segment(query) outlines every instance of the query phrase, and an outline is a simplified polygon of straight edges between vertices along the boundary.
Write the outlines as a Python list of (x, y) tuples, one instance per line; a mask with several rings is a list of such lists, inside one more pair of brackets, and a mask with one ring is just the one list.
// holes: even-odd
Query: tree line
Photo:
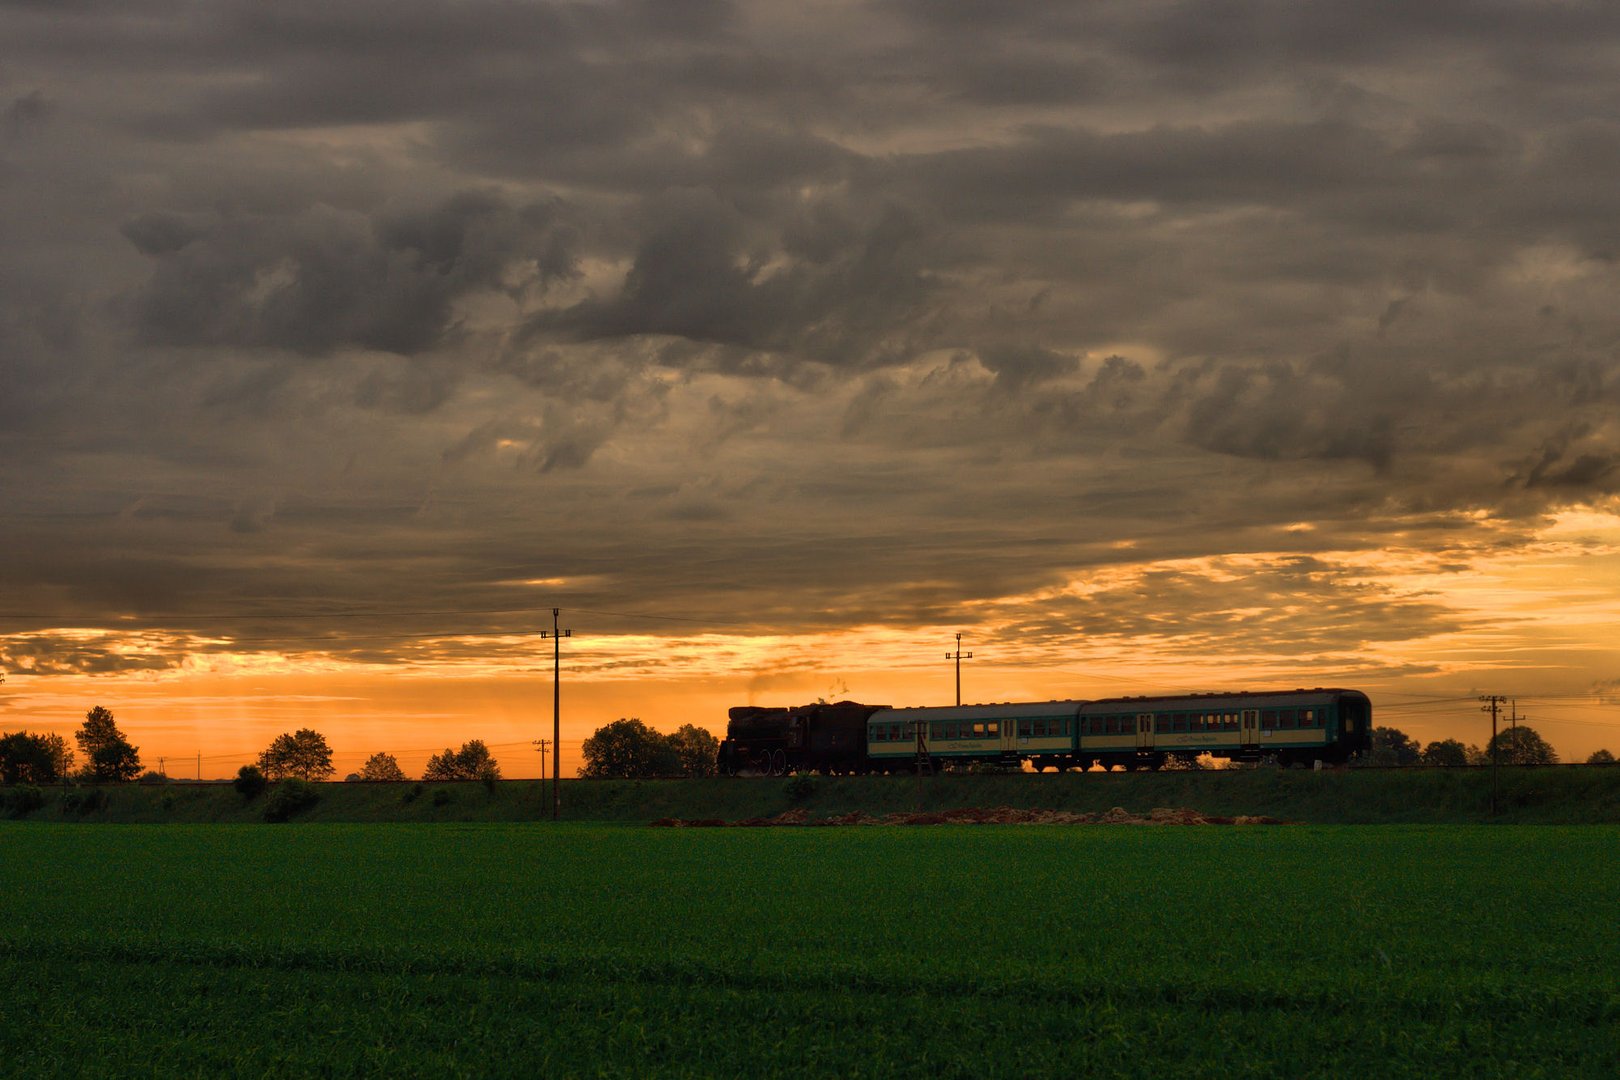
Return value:
[[(0, 784), (114, 783), (166, 779), (143, 768), (138, 748), (130, 743), (107, 708), (95, 706), (74, 736), (77, 753), (60, 734), (22, 731), (0, 735)], [(583, 745), (584, 763), (577, 774), (587, 778), (638, 778), (715, 775), (718, 740), (708, 731), (688, 724), (665, 736), (635, 718), (618, 720), (598, 729)], [(324, 735), (310, 727), (278, 735), (253, 763), (238, 770), (238, 782), (248, 784), (285, 780), (324, 781), (334, 778), (333, 752)], [(430, 782), (469, 780), (500, 781), (501, 768), (483, 740), (474, 739), (430, 756), (420, 780)], [(373, 753), (358, 771), (346, 775), (345, 781), (402, 781), (410, 779), (392, 753)]]
[[(117, 727), (112, 712), (97, 705), (88, 712), (82, 725), (73, 737), (78, 749), (77, 754), (62, 736), (53, 733), (39, 734), (22, 731), (0, 734), (0, 784), (49, 784), (72, 780), (88, 783), (111, 783), (132, 781), (143, 775), (143, 769), (138, 750)], [(76, 767), (79, 753), (86, 759), (82, 767)]]
[[(1547, 765), (1560, 763), (1559, 756), (1550, 744), (1528, 725), (1518, 725), (1501, 730), (1482, 748), (1453, 739), (1432, 741), (1425, 746), (1395, 727), (1375, 727), (1372, 732), (1372, 746), (1368, 764), (1378, 766), (1468, 767), (1488, 765), (1494, 762), (1509, 765)], [(1615, 755), (1606, 749), (1600, 749), (1587, 757), (1586, 764), (1614, 764)]]

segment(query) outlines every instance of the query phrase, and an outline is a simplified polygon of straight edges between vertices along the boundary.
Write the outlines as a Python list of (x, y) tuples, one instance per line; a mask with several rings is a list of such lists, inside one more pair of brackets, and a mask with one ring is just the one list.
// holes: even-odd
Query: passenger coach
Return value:
[(1369, 699), (1358, 690), (1318, 689), (1261, 693), (1227, 693), (926, 708), (877, 709), (866, 720), (868, 767), (886, 771), (913, 767), (919, 756), (918, 737), (929, 761), (943, 763), (976, 761), (1015, 766), (1027, 760), (1036, 770), (1082, 768), (1158, 769), (1174, 757), (1190, 760), (1204, 754), (1233, 760), (1270, 761), (1283, 765), (1338, 764), (1370, 749), (1371, 711)]

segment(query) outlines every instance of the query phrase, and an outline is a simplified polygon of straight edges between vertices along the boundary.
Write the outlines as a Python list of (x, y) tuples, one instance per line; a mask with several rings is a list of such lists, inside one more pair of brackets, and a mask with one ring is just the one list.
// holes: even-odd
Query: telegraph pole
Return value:
[(546, 775), (546, 761), (547, 749), (551, 744), (551, 740), (543, 738), (532, 741), (531, 745), (537, 748), (541, 758), (540, 789), (542, 806), (545, 801)]
[(1500, 749), (1497, 737), (1498, 716), (1500, 705), (1509, 700), (1503, 695), (1484, 695), (1479, 700), (1486, 703), (1481, 710), (1490, 712), (1492, 719), (1491, 760), (1492, 772), (1492, 786), (1491, 811), (1493, 818), (1497, 812), (1498, 790), (1498, 763)]
[(1510, 745), (1512, 757), (1510, 764), (1517, 764), (1521, 763), (1520, 746), (1516, 733), (1516, 722), (1518, 718), (1515, 697), (1510, 704), (1511, 709), (1509, 718), (1510, 728)]
[(961, 647), (962, 633), (958, 632), (954, 635), (956, 639), (956, 648), (954, 653), (946, 654), (946, 659), (955, 659), (955, 673), (956, 705), (961, 706), (961, 660), (965, 658), (970, 659), (974, 656), (972, 652), (963, 653)]
[(554, 641), (554, 710), (553, 758), (553, 820), (558, 820), (560, 813), (560, 643), (562, 637), (571, 637), (571, 629), (559, 629), (558, 622), (561, 609), (553, 607), (554, 626), (551, 632), (542, 631), (540, 635), (542, 639), (549, 637)]

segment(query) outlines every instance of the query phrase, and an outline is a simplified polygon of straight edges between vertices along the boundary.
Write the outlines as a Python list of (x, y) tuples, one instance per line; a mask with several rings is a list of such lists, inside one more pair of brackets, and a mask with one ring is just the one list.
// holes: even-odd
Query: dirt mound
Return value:
[(1286, 823), (1276, 818), (1257, 816), (1222, 817), (1205, 815), (1191, 809), (1158, 807), (1140, 815), (1118, 807), (1099, 813), (1079, 813), (1067, 811), (999, 807), (995, 808), (961, 808), (934, 812), (869, 815), (859, 811), (813, 820), (805, 808), (795, 808), (769, 818), (751, 818), (728, 822), (717, 819), (660, 819), (651, 823), (654, 827), (777, 827), (883, 825), (1063, 824), (1068, 825), (1273, 825)]

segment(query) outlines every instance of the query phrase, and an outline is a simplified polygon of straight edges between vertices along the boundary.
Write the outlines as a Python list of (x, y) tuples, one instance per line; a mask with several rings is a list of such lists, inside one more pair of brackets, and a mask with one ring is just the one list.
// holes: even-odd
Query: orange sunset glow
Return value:
[(552, 608), (561, 609), (561, 768), (572, 776), (584, 737), (620, 716), (723, 733), (728, 706), (847, 699), (895, 706), (951, 703), (958, 632), (965, 702), (1335, 685), (1367, 691), (1380, 726), (1483, 746), (1490, 733), (1479, 695), (1500, 694), (1569, 762), (1620, 743), (1620, 316), (1612, 81), (1558, 55), (1584, 34), (1543, 24), (1545, 63), (1503, 59), (1531, 24), (1487, 25), (1438, 43), (1417, 20), (1341, 32), (1300, 12), (1269, 28), (1281, 65), (1220, 35), (1171, 36), (1128, 4), (1077, 14), (1009, 8), (993, 49), (976, 12), (950, 4), (835, 5), (813, 21), (791, 4), (698, 5), (680, 17), (612, 3), (399, 8), (382, 35), (357, 11), (217, 11), (98, 32), (132, 40), (88, 63), (79, 15), (12, 12), (0, 99), (0, 543), (0, 729), (71, 734), (93, 705), (109, 708), (147, 766), (181, 778), (227, 778), (283, 731), (314, 726), (328, 737), (340, 778), (380, 751), (417, 773), (432, 752), (482, 738), (509, 777), (535, 777), (552, 724)]

